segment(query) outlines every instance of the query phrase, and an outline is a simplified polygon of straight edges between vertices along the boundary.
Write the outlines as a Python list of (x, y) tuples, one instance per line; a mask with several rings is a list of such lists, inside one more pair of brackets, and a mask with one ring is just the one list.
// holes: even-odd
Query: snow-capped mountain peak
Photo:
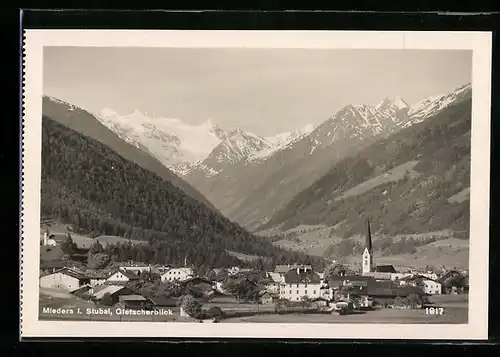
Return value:
[(381, 110), (383, 111), (388, 109), (397, 110), (403, 110), (409, 108), (409, 106), (405, 100), (400, 96), (396, 96), (392, 98), (388, 97), (387, 97), (378, 104), (375, 107), (376, 110)]
[(472, 94), (472, 86), (470, 82), (457, 88), (449, 93), (435, 96), (430, 96), (410, 106), (408, 113), (410, 120), (403, 124), (403, 128), (420, 122), (434, 115), (441, 110), (449, 106), (471, 98)]
[[(135, 146), (147, 151), (158, 159), (166, 166), (176, 172), (176, 166), (187, 162), (194, 163), (202, 160), (226, 137), (226, 133), (209, 120), (199, 125), (189, 125), (178, 119), (172, 118), (150, 117), (137, 109), (126, 115), (121, 115), (109, 108), (101, 109), (96, 117), (106, 126), (126, 141)], [(181, 173), (186, 170), (186, 165), (182, 165)]]

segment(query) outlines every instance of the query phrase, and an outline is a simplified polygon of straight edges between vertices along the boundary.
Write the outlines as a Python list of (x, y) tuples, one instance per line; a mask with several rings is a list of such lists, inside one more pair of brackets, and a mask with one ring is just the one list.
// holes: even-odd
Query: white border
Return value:
[[(489, 178), (490, 126), (491, 32), (424, 32), (340, 31), (176, 31), (38, 30), (26, 30), (25, 34), (24, 103), (24, 137), (22, 233), (23, 241), (22, 286), (21, 337), (170, 337), (297, 338), (324, 339), (336, 338), (363, 339), (454, 339), (477, 340), (487, 339), (488, 305)], [(41, 124), (43, 53), (44, 46), (194, 47), (299, 48), (430, 49), (468, 49), (473, 51), (473, 69), (471, 187), (469, 323), (461, 325), (391, 324), (236, 324), (162, 323), (134, 322), (92, 322), (38, 321), (39, 231), (40, 216)]]

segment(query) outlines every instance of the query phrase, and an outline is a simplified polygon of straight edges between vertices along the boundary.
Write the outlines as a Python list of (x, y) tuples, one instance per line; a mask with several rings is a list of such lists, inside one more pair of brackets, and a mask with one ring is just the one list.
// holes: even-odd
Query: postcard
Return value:
[(21, 337), (66, 337), (237, 338), (486, 340), (488, 328), (489, 183), (491, 72), (491, 32), (349, 31), (188, 31), (28, 30), (24, 32), (22, 146)]

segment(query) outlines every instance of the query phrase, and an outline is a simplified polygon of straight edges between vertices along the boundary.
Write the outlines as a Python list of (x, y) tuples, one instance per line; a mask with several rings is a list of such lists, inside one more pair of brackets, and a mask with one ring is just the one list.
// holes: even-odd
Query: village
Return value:
[[(339, 315), (376, 315), (376, 311), (418, 311), (418, 316), (444, 314), (443, 302), (452, 301), (452, 306), (457, 306), (458, 301), (463, 308), (462, 319), (467, 317), (468, 271), (456, 269), (436, 271), (414, 270), (397, 271), (392, 265), (375, 265), (369, 221), (364, 250), (360, 258), (359, 271), (335, 261), (323, 271), (315, 271), (311, 265), (303, 264), (276, 265), (272, 271), (235, 267), (227, 269), (214, 269), (203, 276), (196, 274), (196, 269), (185, 262), (183, 266), (157, 265), (146, 265), (130, 261), (117, 263), (102, 269), (83, 268), (63, 260), (44, 260), (40, 262), (40, 318), (73, 318), (106, 319), (109, 311), (122, 311), (121, 315), (133, 315), (155, 321), (207, 321), (220, 322), (226, 320), (244, 321), (250, 317), (259, 315), (296, 316), (300, 319), (313, 314), (326, 316)], [(50, 238), (50, 234), (45, 231), (41, 245), (55, 248), (59, 243)], [(81, 315), (73, 310), (85, 306), (88, 313)], [(58, 296), (71, 296), (75, 299), (58, 300)], [(63, 310), (66, 316), (57, 315)], [(338, 318), (331, 321), (339, 322)]]

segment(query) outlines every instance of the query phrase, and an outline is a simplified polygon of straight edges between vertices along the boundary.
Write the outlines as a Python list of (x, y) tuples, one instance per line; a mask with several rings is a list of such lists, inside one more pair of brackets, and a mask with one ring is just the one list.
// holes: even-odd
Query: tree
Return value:
[(100, 244), (98, 240), (96, 240), (89, 250), (89, 255), (92, 255), (100, 253), (104, 253), (104, 249), (102, 245)]
[(106, 254), (102, 253), (98, 253), (98, 254), (91, 255), (88, 259), (87, 267), (90, 269), (102, 269), (106, 267), (111, 262), (110, 257)]
[(351, 274), (352, 272), (348, 267), (343, 264), (339, 262), (328, 265), (325, 269), (324, 274), (325, 279), (329, 278), (333, 276), (343, 276)]
[(64, 241), (61, 245), (61, 248), (63, 252), (70, 255), (74, 253), (77, 248), (77, 247), (76, 243), (74, 243), (70, 234), (68, 233)]
[(113, 300), (110, 294), (111, 293), (105, 293), (101, 299), (100, 302), (100, 304), (107, 306), (112, 306), (113, 304)]
[(422, 298), (420, 295), (414, 294), (412, 293), (407, 296), (406, 301), (409, 307), (410, 306), (412, 308), (417, 308), (421, 306), (422, 304)]
[(195, 318), (199, 318), (201, 317), (202, 309), (202, 305), (193, 296), (189, 295), (186, 295), (181, 298), (181, 306), (186, 313), (191, 317)]

